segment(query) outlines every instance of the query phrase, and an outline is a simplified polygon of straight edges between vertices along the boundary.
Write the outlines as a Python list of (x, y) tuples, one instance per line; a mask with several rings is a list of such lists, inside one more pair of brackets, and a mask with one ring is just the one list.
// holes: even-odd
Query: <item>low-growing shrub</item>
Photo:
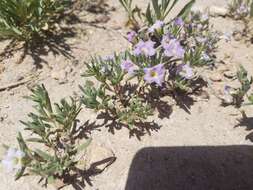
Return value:
[(0, 39), (13, 39), (17, 40), (28, 41), (35, 37), (43, 35), (43, 32), (52, 29), (54, 26), (55, 19), (57, 19), (60, 13), (62, 13), (66, 7), (70, 5), (71, 0), (0, 0)]
[(253, 77), (251, 77), (249, 78), (247, 70), (241, 65), (240, 65), (239, 69), (238, 69), (236, 77), (240, 84), (240, 87), (236, 88), (229, 86), (225, 86), (224, 91), (224, 97), (222, 98), (224, 106), (225, 105), (234, 105), (239, 108), (240, 107), (241, 107), (245, 99), (245, 95), (246, 96), (251, 100), (253, 98), (248, 96), (248, 93), (251, 88), (251, 86), (253, 82)]
[[(164, 1), (152, 1), (152, 6), (148, 5), (146, 12), (142, 17), (144, 22), (135, 26), (134, 29), (127, 34), (126, 39), (131, 43), (131, 48), (121, 53), (116, 53), (105, 58), (98, 56), (92, 58), (91, 62), (87, 64), (87, 70), (83, 76), (88, 77), (94, 77), (98, 82), (88, 81), (81, 89), (83, 93), (82, 102), (87, 107), (106, 114), (115, 121), (133, 130), (137, 129), (139, 124), (148, 118), (148, 116), (153, 115), (154, 108), (158, 108), (158, 102), (165, 94), (169, 94), (174, 97), (181, 92), (188, 94), (194, 92), (201, 87), (201, 77), (194, 68), (196, 66), (209, 66), (213, 64), (215, 58), (213, 54), (218, 40), (217, 35), (209, 30), (210, 29), (208, 15), (203, 15), (199, 13), (191, 13), (190, 10), (194, 0), (187, 4), (180, 12), (176, 18), (167, 21), (167, 16), (178, 1), (162, 0)], [(120, 1), (129, 13), (129, 19), (137, 25), (137, 20), (134, 15), (135, 11), (131, 9), (132, 1), (124, 1)], [(151, 98), (156, 91), (159, 97)]]
[[(61, 180), (65, 183), (70, 183), (71, 178), (74, 174), (76, 180), (77, 179), (82, 176), (82, 170), (85, 170), (81, 166), (79, 162), (85, 158), (85, 148), (89, 145), (90, 140), (81, 141), (77, 137), (77, 132), (76, 119), (81, 109), (79, 102), (71, 98), (69, 102), (64, 99), (58, 104), (52, 104), (47, 91), (43, 86), (39, 86), (32, 91), (32, 95), (29, 98), (36, 104), (34, 107), (38, 113), (31, 113), (28, 115), (30, 121), (22, 122), (25, 126), (25, 130), (31, 132), (31, 137), (27, 139), (24, 139), (20, 132), (17, 138), (19, 145), (18, 149), (10, 147), (7, 145), (3, 145), (6, 149), (6, 155), (3, 157), (1, 162), (3, 166), (7, 171), (16, 173), (16, 180), (23, 176), (29, 175), (33, 175), (41, 177), (40, 181), (45, 180), (45, 185), (49, 183), (53, 183), (57, 180)], [(35, 146), (37, 142), (39, 146)]]
[(229, 5), (229, 10), (230, 16), (236, 19), (245, 19), (245, 18), (250, 16), (251, 18), (253, 15), (253, 1), (251, 0), (233, 0)]

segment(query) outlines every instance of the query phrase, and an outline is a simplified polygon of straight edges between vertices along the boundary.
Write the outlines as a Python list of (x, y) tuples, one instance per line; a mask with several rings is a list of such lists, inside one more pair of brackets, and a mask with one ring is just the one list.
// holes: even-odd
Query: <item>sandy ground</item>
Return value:
[[(190, 114), (172, 103), (172, 113), (166, 109), (166, 117), (162, 119), (153, 119), (162, 127), (158, 130), (145, 134), (140, 140), (135, 137), (129, 138), (129, 133), (127, 129), (116, 130), (114, 134), (108, 132), (108, 128), (102, 127), (93, 131), (91, 135), (94, 141), (110, 149), (115, 153), (117, 160), (101, 174), (91, 178), (92, 186), (87, 184), (85, 189), (100, 190), (168, 189), (163, 186), (163, 182), (173, 178), (170, 189), (236, 189), (250, 189), (251, 182), (247, 181), (252, 176), (251, 159), (253, 154), (250, 141), (245, 139), (250, 132), (246, 130), (246, 126), (236, 127), (241, 116), (240, 112), (233, 107), (220, 107), (220, 100), (213, 95), (212, 90), (207, 90), (210, 96), (209, 101), (201, 97), (195, 98), (195, 102), (190, 107)], [(74, 24), (79, 31), (77, 35), (66, 39), (66, 43), (70, 45), (74, 58), (68, 59), (61, 54), (57, 55), (47, 51), (40, 57), (45, 61), (41, 63), (42, 67), (38, 69), (38, 61), (34, 61), (31, 56), (27, 56), (22, 64), (15, 63), (21, 53), (17, 52), (14, 56), (4, 60), (5, 71), (0, 74), (0, 86), (16, 82), (37, 73), (37, 79), (27, 85), (23, 85), (7, 91), (0, 92), (0, 142), (15, 146), (17, 131), (22, 131), (23, 127), (18, 121), (27, 119), (26, 114), (32, 110), (31, 103), (22, 97), (29, 94), (28, 88), (36, 84), (44, 83), (54, 102), (80, 91), (77, 86), (84, 83), (84, 79), (80, 77), (80, 73), (85, 70), (83, 62), (88, 60), (90, 55), (98, 54), (103, 55), (111, 54), (115, 51), (124, 50), (128, 45), (123, 36), (127, 30), (123, 26), (126, 18), (117, 0), (109, 0), (117, 10), (109, 13), (110, 19), (108, 23), (98, 24), (101, 28), (90, 26), (86, 24)], [(253, 76), (253, 46), (233, 39), (228, 42), (220, 40), (217, 55), (217, 70), (203, 72), (207, 77), (219, 73), (225, 67), (234, 73), (238, 64), (244, 65)], [(24, 178), (14, 183), (12, 176), (0, 172), (0, 190), (39, 190), (43, 189), (33, 177)], [(234, 21), (227, 18), (211, 18), (215, 29), (224, 33), (243, 28), (243, 24), (239, 21)], [(96, 113), (83, 108), (79, 118), (83, 123), (96, 121)], [(217, 0), (199, 0), (196, 6), (226, 6), (227, 1)], [(236, 84), (235, 82), (227, 79), (221, 75), (222, 82), (214, 82), (212, 87), (217, 93), (227, 84)], [(67, 81), (61, 81), (63, 85), (53, 78), (54, 72), (67, 72)], [(92, 20), (96, 16), (81, 14), (83, 20)], [(246, 112), (249, 116), (253, 115), (252, 107), (245, 107)], [(145, 6), (148, 0), (135, 0), (141, 6)], [(6, 46), (6, 42), (1, 42), (0, 50)], [(220, 185), (225, 184), (232, 179), (229, 187)], [(233, 173), (231, 177), (225, 176), (226, 172)], [(163, 175), (168, 169), (170, 177)], [(237, 177), (243, 181), (233, 181)], [(206, 179), (211, 179), (213, 183), (208, 183)], [(225, 64), (219, 64), (222, 59)], [(63, 189), (73, 189), (71, 186)], [(198, 182), (204, 180), (203, 184)], [(143, 182), (144, 186), (140, 186)]]

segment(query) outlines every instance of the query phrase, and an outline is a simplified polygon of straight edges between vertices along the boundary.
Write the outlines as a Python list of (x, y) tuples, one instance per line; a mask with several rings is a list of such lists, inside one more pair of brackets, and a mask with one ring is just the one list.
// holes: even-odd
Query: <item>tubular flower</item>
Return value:
[(134, 75), (135, 71), (138, 69), (136, 65), (134, 65), (132, 61), (128, 60), (124, 60), (121, 64), (121, 69), (126, 72), (130, 75)]
[(137, 44), (136, 45), (133, 52), (134, 54), (134, 55), (138, 56), (143, 54), (144, 55), (148, 57), (154, 56), (156, 53), (156, 51), (154, 47), (155, 44), (156, 43), (150, 40), (145, 42), (143, 41), (141, 41)]
[(188, 80), (193, 78), (194, 77), (194, 73), (193, 69), (188, 65), (190, 64), (182, 64), (178, 66), (177, 71), (178, 74), (186, 79), (188, 79)]
[(152, 84), (150, 83), (155, 83), (159, 85), (160, 86), (162, 86), (163, 81), (164, 83), (164, 79), (165, 71), (164, 66), (163, 64), (159, 64), (155, 66), (150, 68), (144, 68), (144, 72), (145, 74), (144, 79), (147, 83)]
[(15, 172), (22, 168), (22, 158), (26, 155), (23, 152), (17, 149), (11, 148), (9, 148), (6, 154), (1, 162), (1, 163), (3, 167), (8, 173), (13, 172)]
[(164, 50), (165, 55), (168, 57), (173, 57), (181, 59), (184, 57), (185, 51), (181, 45), (180, 44), (178, 40), (174, 39), (169, 39), (171, 38), (167, 35), (165, 35), (162, 40), (162, 46)]
[(148, 30), (149, 33), (154, 33), (156, 31), (160, 31), (158, 30), (162, 29), (162, 27), (166, 24), (162, 21), (158, 20), (155, 22), (156, 23), (152, 25)]

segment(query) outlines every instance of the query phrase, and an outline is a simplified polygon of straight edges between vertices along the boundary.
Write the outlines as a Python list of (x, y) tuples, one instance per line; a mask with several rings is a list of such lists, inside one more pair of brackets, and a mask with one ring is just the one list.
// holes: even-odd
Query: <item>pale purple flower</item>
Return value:
[(201, 17), (201, 21), (204, 22), (208, 20), (209, 18), (208, 14), (203, 14)]
[(184, 25), (184, 22), (182, 18), (179, 17), (175, 19), (174, 22), (175, 25), (181, 27)]
[(22, 158), (26, 155), (23, 152), (17, 149), (11, 148), (9, 148), (6, 154), (1, 162), (1, 163), (3, 167), (6, 171), (6, 172), (10, 173), (11, 172), (16, 172), (20, 169), (22, 168)]
[(191, 79), (194, 77), (194, 72), (192, 68), (191, 68), (189, 64), (180, 64), (177, 68), (177, 72), (178, 74), (186, 79), (190, 80)]
[(231, 86), (225, 85), (224, 90), (224, 94), (226, 95), (230, 94), (231, 89), (233, 88), (229, 87)]
[(165, 71), (164, 66), (163, 64), (159, 64), (155, 66), (150, 68), (144, 68), (144, 72), (145, 74), (144, 79), (147, 83), (152, 84), (150, 83), (155, 83), (159, 85), (160, 86), (162, 86), (163, 81), (164, 83), (164, 79)]
[(158, 30), (162, 29), (162, 27), (166, 24), (162, 21), (158, 20), (155, 22), (156, 23), (152, 25), (148, 30), (149, 33), (152, 33)]
[(237, 9), (237, 13), (240, 14), (246, 14), (250, 11), (249, 10), (246, 4), (241, 4), (239, 8)]
[(154, 47), (155, 44), (156, 43), (150, 40), (145, 42), (141, 40), (137, 45), (136, 43), (136, 45), (133, 52), (134, 54), (134, 55), (138, 56), (142, 54), (146, 56), (154, 56), (156, 53), (156, 51)]
[(210, 57), (207, 53), (203, 52), (201, 56), (201, 59), (205, 61), (210, 61), (211, 58)]
[(128, 60), (123, 60), (125, 61), (122, 61), (121, 65), (121, 69), (126, 72), (130, 75), (134, 75), (135, 72), (138, 68), (132, 61)]
[(164, 48), (164, 52), (167, 57), (183, 58), (185, 53), (185, 51), (182, 46), (181, 46), (179, 41), (176, 39), (169, 39), (171, 38), (167, 35), (165, 35), (162, 40), (162, 47)]
[(224, 90), (224, 96), (222, 98), (224, 102), (224, 103), (229, 104), (233, 103), (233, 99), (232, 92), (233, 91), (232, 87), (231, 87), (227, 85), (225, 85)]
[(137, 37), (137, 33), (135, 31), (132, 31), (128, 32), (127, 37), (127, 39), (129, 42), (133, 42), (136, 37)]

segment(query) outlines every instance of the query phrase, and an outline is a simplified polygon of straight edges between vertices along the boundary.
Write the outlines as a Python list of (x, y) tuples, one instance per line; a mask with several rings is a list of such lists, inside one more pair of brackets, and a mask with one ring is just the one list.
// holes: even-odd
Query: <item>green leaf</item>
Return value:
[(192, 7), (195, 2), (195, 0), (192, 0), (188, 3), (187, 3), (177, 16), (178, 17), (182, 17), (180, 18), (185, 19), (188, 15), (190, 12)]
[(16, 174), (15, 176), (15, 180), (16, 180), (20, 179), (23, 175), (25, 171), (26, 167), (22, 167)]
[(89, 139), (84, 143), (83, 144), (78, 146), (77, 149), (77, 151), (78, 153), (84, 151), (90, 144), (92, 140), (91, 138)]
[(41, 143), (45, 143), (46, 142), (42, 139), (38, 138), (29, 138), (27, 139), (26, 140), (26, 141), (31, 142)]
[(55, 176), (49, 176), (47, 179), (48, 184), (54, 184), (56, 180), (54, 177)]
[(250, 16), (253, 17), (253, 0), (250, 6)]
[(42, 158), (45, 160), (48, 160), (49, 161), (54, 159), (54, 157), (45, 152), (38, 149), (36, 149), (35, 152), (36, 153)]
[(150, 25), (153, 24), (152, 14), (151, 13), (150, 5), (149, 3), (146, 11), (146, 18), (148, 22)]
[(161, 19), (161, 12), (160, 7), (158, 1), (159, 0), (152, 0), (152, 4), (156, 14), (156, 18), (157, 20)]

